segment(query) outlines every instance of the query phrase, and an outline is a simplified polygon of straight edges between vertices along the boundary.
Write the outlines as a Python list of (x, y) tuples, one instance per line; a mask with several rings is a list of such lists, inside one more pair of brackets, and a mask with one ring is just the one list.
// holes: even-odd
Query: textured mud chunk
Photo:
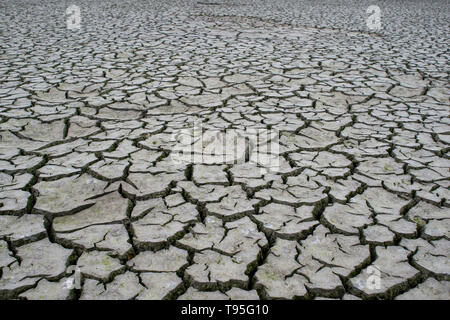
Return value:
[(413, 288), (405, 293), (399, 295), (394, 299), (399, 300), (450, 300), (450, 281), (438, 281), (433, 278), (429, 278), (424, 282), (419, 284), (417, 287)]
[(162, 154), (161, 152), (150, 150), (141, 149), (141, 150), (131, 154), (131, 160), (130, 160), (132, 164), (130, 168), (130, 172), (146, 172), (149, 168), (153, 166), (153, 162), (157, 160)]
[(118, 259), (112, 258), (107, 252), (103, 251), (85, 251), (80, 257), (77, 262), (77, 267), (79, 267), (81, 272), (84, 276), (104, 282), (107, 281), (126, 268), (122, 265), (121, 265)]
[(356, 296), (349, 294), (345, 294), (342, 298), (342, 300), (362, 300), (362, 299)]
[(35, 140), (49, 142), (61, 140), (63, 139), (63, 132), (65, 125), (63, 121), (54, 121), (50, 123), (45, 123), (38, 121), (32, 121), (25, 126), (25, 130), (21, 132), (22, 135), (28, 138)]
[(16, 261), (12, 252), (8, 249), (8, 245), (6, 241), (0, 240), (0, 268), (7, 266), (11, 264)]
[(94, 141), (90, 140), (87, 144), (83, 144), (75, 148), (76, 151), (83, 152), (96, 152), (105, 151), (109, 149), (113, 146), (114, 142), (113, 140), (105, 141)]
[(164, 200), (167, 206), (170, 207), (174, 207), (179, 205), (185, 202), (184, 198), (183, 197), (180, 193), (176, 193), (174, 194), (168, 195), (168, 196), (164, 198)]
[(245, 74), (236, 74), (228, 76), (227, 76), (222, 79), (226, 82), (233, 83), (242, 83), (252, 81), (254, 81), (258, 79), (258, 77), (256, 76)]
[(135, 257), (131, 260), (126, 263), (133, 271), (140, 272), (175, 272), (177, 271), (188, 263), (187, 258), (188, 256), (187, 251), (171, 246), (169, 249), (164, 249), (156, 252), (148, 251), (141, 252)]
[(319, 222), (314, 219), (314, 207), (310, 206), (303, 206), (296, 208), (280, 204), (272, 203), (260, 208), (260, 214), (254, 216), (255, 219), (262, 223), (263, 230), (270, 232), (274, 232), (275, 235), (280, 238), (293, 240), (301, 237), (309, 233)]
[(405, 207), (408, 205), (409, 201), (404, 199), (381, 188), (367, 188), (361, 196), (361, 200), (366, 200), (369, 206), (378, 214), (382, 213), (385, 214), (400, 215)]
[[(232, 219), (238, 218), (244, 215), (249, 214), (254, 212), (254, 205), (260, 202), (259, 200), (253, 199), (247, 199), (247, 197), (241, 188), (237, 188), (221, 199), (220, 202), (214, 203), (209, 203), (205, 206), (208, 213), (213, 214), (224, 219), (228, 221)], [(227, 190), (230, 191), (230, 189)]]
[(25, 187), (30, 181), (33, 177), (31, 174), (27, 173), (11, 175), (3, 173), (0, 172), (0, 191), (19, 189), (21, 189)]
[(104, 160), (99, 161), (89, 167), (93, 172), (103, 178), (103, 179), (114, 180), (120, 179), (123, 176), (125, 168), (129, 165), (128, 161), (124, 160), (117, 160), (107, 159), (106, 161)]
[(200, 95), (189, 97), (191, 96), (183, 97), (179, 100), (187, 105), (196, 106), (200, 106), (203, 108), (210, 108), (217, 107), (221, 106), (223, 102), (222, 103), (223, 96), (219, 94), (202, 94), (204, 95)]
[(132, 141), (126, 139), (121, 142), (120, 142), (115, 150), (111, 152), (107, 152), (103, 153), (104, 156), (110, 158), (120, 159), (121, 158), (125, 158), (129, 156), (129, 154), (134, 153), (134, 152), (140, 150), (134, 146)]
[(84, 137), (92, 134), (100, 130), (96, 125), (96, 121), (85, 117), (79, 116), (73, 116), (70, 120), (70, 124), (69, 129), (67, 135), (69, 137)]
[(251, 290), (249, 291), (238, 288), (232, 288), (226, 292), (226, 295), (232, 300), (259, 300), (259, 297), (256, 291), (257, 290)]
[[(20, 145), (20, 149), (26, 150), (28, 151), (37, 149), (47, 144), (46, 142), (27, 140), (29, 139), (21, 139), (14, 135), (9, 131), (0, 131), (2, 138), (1, 152), (2, 156), (1, 159), (9, 159), (15, 156), (20, 159), (22, 156), (17, 156), (19, 152), (18, 146)], [(9, 168), (14, 169), (9, 162), (0, 161), (0, 168), (3, 170), (5, 166)], [(29, 159), (34, 157), (30, 156), (24, 156), (24, 157)], [(8, 155), (7, 157), (4, 155)]]
[(185, 235), (182, 239), (178, 240), (179, 244), (199, 251), (211, 248), (213, 247), (215, 243), (219, 243), (223, 237), (225, 233), (225, 229), (223, 227), (223, 222), (219, 218), (212, 216), (208, 216), (203, 223), (198, 223), (192, 228), (190, 232)]
[(322, 226), (318, 226), (312, 235), (300, 242), (299, 253), (297, 260), (301, 267), (296, 273), (307, 277), (308, 281), (305, 285), (312, 291), (320, 295), (339, 297), (344, 290), (339, 276), (347, 277), (370, 259), (369, 247), (366, 245), (361, 245), (358, 236), (346, 236), (338, 234), (331, 234), (329, 230)]
[[(194, 163), (194, 180), (200, 183), (217, 183), (227, 184), (228, 181), (225, 172), (221, 172), (224, 168), (223, 163), (232, 164), (244, 162), (247, 150), (252, 149), (254, 144), (249, 144), (252, 134), (243, 130), (233, 130), (227, 131), (212, 129), (202, 132), (201, 127), (196, 127), (182, 129), (175, 137), (176, 142), (171, 155), (172, 160), (183, 163)], [(232, 115), (224, 114), (223, 117), (231, 117), (236, 120)], [(224, 126), (221, 122), (218, 126)], [(252, 161), (252, 155), (250, 155), (250, 161)], [(209, 171), (213, 171), (212, 175)]]
[(244, 287), (248, 282), (247, 270), (251, 265), (255, 264), (262, 248), (267, 246), (267, 241), (263, 234), (257, 230), (256, 225), (247, 217), (222, 225), (222, 222), (217, 218), (210, 216), (205, 219), (205, 224), (201, 223), (197, 223), (187, 235), (177, 242), (181, 245), (200, 252), (195, 253), (194, 260), (194, 264), (190, 266), (186, 269), (186, 273), (193, 283), (195, 287), (214, 287), (220, 283), (236, 284)]
[(310, 127), (303, 129), (297, 134), (288, 134), (280, 136), (280, 143), (287, 146), (294, 146), (306, 150), (311, 150), (322, 149), (332, 145), (338, 142), (339, 140), (334, 133), (325, 130)]
[(427, 85), (428, 81), (423, 79), (420, 75), (416, 75), (412, 74), (413, 75), (397, 75), (392, 78), (396, 80), (397, 81), (403, 86), (410, 88), (420, 88), (426, 85)]
[(335, 180), (333, 176), (333, 178), (318, 175), (313, 177), (313, 180), (323, 186), (331, 188), (328, 193), (331, 198), (336, 201), (343, 204), (347, 202), (352, 196), (358, 192), (362, 185), (361, 183), (351, 178), (343, 179), (339, 179)]
[(245, 245), (250, 243), (262, 246), (267, 245), (267, 241), (262, 233), (258, 231), (255, 224), (247, 217), (231, 222), (224, 223), (219, 219), (212, 216), (208, 216), (203, 223), (198, 222), (187, 235), (177, 242), (192, 249), (201, 251), (202, 250), (212, 248), (218, 249), (227, 253), (232, 254), (237, 253), (241, 254), (243, 249), (253, 252), (256, 249), (247, 247)]
[[(422, 198), (428, 199), (432, 197), (435, 197), (431, 191), (430, 185), (426, 185), (427, 182), (429, 182), (428, 179), (417, 179), (417, 175), (413, 175), (411, 170), (408, 174), (400, 175), (386, 175), (383, 180), (383, 184), (389, 191), (398, 193), (399, 192), (404, 194), (407, 193), (411, 193), (412, 191), (416, 191), (418, 196)], [(440, 203), (440, 198), (437, 202)]]
[(432, 190), (421, 190), (417, 192), (417, 196), (420, 198), (433, 203), (436, 205), (442, 205), (442, 203), (447, 203), (450, 198), (450, 194), (448, 190), (448, 186), (445, 181), (444, 183), (442, 184), (447, 186), (446, 188), (440, 187), (437, 188)]
[(26, 214), (20, 217), (10, 216), (0, 216), (0, 237), (5, 237), (15, 246), (34, 241), (39, 240), (45, 237), (47, 233), (44, 224), (44, 217), (41, 215), (36, 215)]
[[(288, 156), (295, 162), (297, 166), (302, 167), (312, 168), (321, 172), (326, 175), (333, 176), (337, 174), (339, 175), (343, 175), (347, 173), (352, 162), (345, 157), (344, 155), (331, 153), (327, 151), (319, 152), (310, 152), (304, 151), (300, 153), (293, 153)], [(333, 170), (335, 170), (333, 174)]]
[(0, 191), (0, 214), (10, 214), (17, 215), (23, 213), (26, 209), (29, 201), (30, 193), (25, 191), (19, 190), (8, 190), (6, 191)]
[(255, 197), (264, 200), (269, 200), (273, 199), (275, 202), (290, 205), (308, 205), (317, 204), (323, 201), (327, 198), (324, 187), (322, 187), (312, 180), (308, 181), (307, 177), (300, 176), (302, 177), (289, 177), (286, 185), (277, 181), (275, 181), (270, 189), (264, 189), (255, 193)]
[(118, 275), (114, 278), (114, 280), (106, 284), (97, 281), (92, 279), (86, 279), (82, 289), (80, 300), (129, 300), (134, 298), (145, 289), (139, 282), (139, 279), (137, 275), (131, 272), (126, 272), (126, 273)]
[(391, 175), (399, 175), (403, 174), (403, 165), (399, 163), (395, 162), (395, 160), (389, 157), (387, 158), (370, 158), (367, 160), (361, 162), (358, 166), (357, 171), (372, 178), (372, 179), (376, 179), (383, 180), (386, 176)]
[(19, 297), (24, 298), (28, 300), (69, 300), (72, 296), (71, 290), (66, 284), (67, 278), (63, 278), (60, 280), (55, 282), (51, 282), (45, 279), (40, 280), (36, 287), (28, 290), (20, 294)]
[(10, 297), (33, 286), (38, 280), (44, 277), (52, 281), (65, 272), (67, 261), (73, 250), (66, 249), (57, 244), (51, 243), (46, 239), (39, 241), (24, 245), (17, 248), (17, 256), (21, 258), (21, 263), (14, 263), (7, 268), (2, 268), (3, 274), (0, 283), (0, 296), (6, 297)]
[(416, 96), (421, 95), (422, 91), (423, 93), (423, 88), (416, 88), (418, 89), (409, 88), (401, 86), (395, 86), (390, 92), (390, 94), (395, 96), (398, 97), (407, 98)]
[(194, 87), (201, 87), (203, 86), (202, 82), (197, 79), (193, 77), (179, 77), (177, 81), (179, 83), (183, 85)]
[(191, 279), (193, 286), (203, 289), (210, 287), (214, 288), (214, 283), (230, 283), (235, 285), (239, 285), (243, 287), (247, 284), (248, 277), (245, 273), (247, 269), (247, 266), (241, 259), (224, 255), (210, 250), (205, 250), (200, 253), (196, 253), (194, 257), (194, 264), (188, 267), (186, 271), (187, 276)]
[[(47, 155), (55, 158), (50, 159), (47, 163), (54, 165), (59, 164), (63, 166), (66, 164), (69, 166), (72, 162), (80, 161), (80, 155), (76, 153), (73, 153), (73, 158), (70, 158), (68, 155), (80, 147), (80, 149), (88, 145), (87, 141), (82, 139), (78, 139), (70, 142), (61, 143), (54, 145), (51, 144), (44, 148), (38, 149), (37, 152), (42, 155)], [(93, 159), (94, 159), (95, 155), (91, 155), (88, 157), (88, 154), (84, 154), (84, 156)]]
[(441, 220), (442, 219), (446, 219), (450, 218), (450, 208), (446, 207), (439, 207), (423, 201), (421, 201), (416, 205), (408, 211), (407, 216), (412, 220), (418, 217), (424, 220), (435, 219)]
[[(173, 100), (168, 104), (164, 104), (160, 102), (156, 102), (155, 105), (161, 105), (147, 111), (147, 116), (160, 115), (167, 115), (190, 114), (195, 114), (201, 112), (201, 108), (197, 105), (192, 105), (188, 106), (187, 104), (191, 103), (195, 104), (195, 96), (187, 97), (183, 97), (179, 100)], [(214, 106), (218, 106), (220, 103), (217, 98), (213, 95), (206, 95), (208, 96), (202, 97), (201, 102), (205, 102), (205, 108), (213, 107)], [(212, 106), (207, 106), (208, 102), (212, 102)]]
[(188, 181), (180, 181), (177, 185), (185, 191), (193, 200), (201, 202), (214, 202), (218, 201), (228, 194), (232, 193), (236, 193), (243, 194), (240, 186), (234, 186), (226, 187), (218, 185), (205, 185), (198, 187), (192, 182)]
[(450, 240), (450, 219), (444, 219), (442, 220), (432, 220), (427, 223), (424, 229), (424, 233), (426, 237), (433, 239), (436, 238), (445, 237)]
[(450, 208), (444, 207), (439, 207), (423, 201), (416, 205), (408, 211), (407, 216), (411, 221), (411, 223), (416, 223), (418, 228), (424, 228), (423, 232), (425, 238), (432, 239), (437, 239), (443, 237), (449, 238), (450, 228), (450, 223), (448, 218), (450, 217)]
[(68, 175), (73, 173), (80, 172), (82, 168), (98, 159), (94, 154), (83, 153), (79, 153), (75, 152), (62, 157), (49, 160), (46, 165), (38, 170), (40, 177), (45, 178), (54, 178), (60, 176)]
[(390, 231), (387, 227), (375, 225), (376, 226), (370, 226), (365, 229), (364, 229), (363, 233), (365, 238), (368, 243), (379, 244), (392, 244), (394, 239), (394, 233)]
[(403, 239), (399, 244), (412, 252), (416, 252), (412, 255), (412, 260), (415, 266), (425, 273), (430, 273), (440, 278), (448, 279), (450, 276), (450, 262), (448, 258), (450, 255), (450, 241), (445, 239), (428, 241), (421, 239)]
[(82, 247), (84, 249), (93, 249), (106, 250), (110, 255), (124, 257), (133, 250), (129, 240), (129, 236), (124, 224), (109, 224), (107, 225), (97, 225), (89, 226), (80, 230), (72, 232), (58, 232), (54, 234), (55, 239), (60, 243), (66, 244), (68, 246)]
[(55, 88), (52, 88), (46, 92), (41, 91), (37, 92), (37, 97), (38, 99), (50, 102), (55, 102), (60, 103), (68, 101), (66, 98), (66, 93)]
[(443, 88), (430, 88), (430, 90), (426, 94), (432, 97), (438, 101), (444, 103), (448, 103), (449, 99), (449, 93), (447, 88), (447, 90)]
[(359, 196), (355, 196), (349, 203), (345, 205), (337, 203), (327, 207), (323, 213), (322, 218), (329, 226), (343, 233), (350, 234), (359, 234), (359, 229), (364, 226), (372, 223), (371, 213), (369, 207), (367, 207), (366, 202)]
[(153, 210), (157, 210), (161, 211), (166, 209), (166, 206), (162, 198), (155, 198), (151, 199), (139, 201), (136, 201), (135, 205), (131, 213), (131, 217), (134, 219), (143, 217), (144, 216)]
[[(3, 1), (0, 9), (15, 20), (5, 32), (1, 29), (0, 80), (0, 298), (25, 299), (63, 298), (104, 299), (241, 299), (256, 298), (356, 299), (448, 297), (450, 221), (450, 123), (447, 34), (448, 11), (442, 10), (442, 1), (433, 1), (417, 10), (421, 19), (385, 19), (378, 34), (368, 33), (348, 6), (340, 6), (338, 12), (295, 3), (278, 15), (270, 8), (278, 4), (209, 6), (199, 3), (186, 13), (165, 14), (154, 20), (152, 1), (139, 1), (139, 6), (99, 6), (100, 1), (92, 1), (89, 10), (98, 25), (113, 24), (116, 28), (104, 28), (93, 41), (71, 46), (50, 35), (60, 21), (46, 18), (60, 9), (44, 1), (39, 11), (28, 1), (21, 1), (20, 10), (13, 1)], [(83, 289), (66, 291), (76, 279), (68, 268), (76, 261), (83, 262)], [(308, 27), (289, 26), (289, 21), (306, 13)], [(398, 1), (391, 1), (390, 10), (400, 17), (405, 14)], [(372, 278), (375, 265), (380, 268), (380, 288)]]
[(89, 198), (91, 198), (103, 194), (107, 183), (94, 178), (87, 174), (83, 174), (82, 176), (76, 177), (68, 177), (53, 181), (43, 181), (33, 186), (33, 189), (37, 191), (38, 193), (34, 209), (40, 212), (47, 213), (53, 215), (60, 215), (69, 213), (95, 203), (96, 201)]
[(406, 220), (403, 216), (389, 215), (377, 215), (377, 220), (379, 225), (383, 225), (389, 228), (388, 229), (401, 236), (409, 237), (413, 237), (417, 232), (417, 228), (416, 223)]
[[(43, 162), (43, 158), (36, 156), (31, 156), (26, 155), (22, 156), (18, 156), (13, 158), (8, 161), (0, 160), (0, 170), (5, 170), (5, 172), (12, 172), (19, 171), (17, 172), (26, 171), (31, 171), (38, 166)], [(22, 147), (23, 149), (22, 143), (18, 141)]]
[(177, 298), (180, 300), (229, 300), (230, 298), (226, 295), (222, 293), (219, 291), (213, 291), (203, 292), (191, 287), (186, 291), (186, 292), (179, 297)]
[(403, 248), (398, 246), (390, 246), (386, 248), (380, 247), (376, 247), (376, 253), (377, 257), (375, 261), (354, 278), (350, 279), (350, 284), (355, 292), (361, 294), (366, 297), (381, 295), (389, 295), (403, 289), (408, 288), (408, 282), (415, 279), (420, 275), (419, 271), (411, 266), (408, 262), (408, 256), (409, 252)]
[(299, 248), (298, 243), (292, 241), (277, 239), (274, 246), (270, 250), (269, 254), (264, 264), (260, 266), (255, 274), (256, 286), (264, 290), (265, 298), (280, 299), (291, 299), (295, 297), (303, 297), (307, 295), (307, 291), (305, 287), (307, 280), (305, 277), (295, 273), (301, 266), (296, 260), (297, 252)]
[(128, 200), (124, 198), (116, 191), (95, 199), (95, 204), (75, 214), (57, 217), (53, 220), (53, 230), (57, 232), (62, 232), (73, 231), (93, 225), (110, 223), (123, 221), (127, 218), (126, 213), (128, 206)]
[(193, 180), (198, 184), (228, 184), (227, 174), (224, 170), (225, 166), (215, 166), (199, 165), (195, 165), (193, 171)]
[(174, 295), (183, 286), (182, 279), (178, 277), (175, 273), (171, 272), (167, 272), (149, 273), (145, 272), (140, 274), (142, 281), (146, 288), (138, 295), (136, 299), (141, 300), (159, 300), (172, 298), (173, 293)]
[(270, 181), (277, 180), (277, 176), (270, 174), (265, 174), (263, 169), (259, 167), (258, 168), (257, 164), (248, 162), (249, 163), (238, 164), (234, 165), (230, 170), (234, 182), (239, 184), (243, 184), (250, 188), (255, 188), (267, 185)]
[(108, 107), (113, 109), (124, 110), (141, 110), (145, 109), (141, 106), (140, 105), (126, 102), (114, 102), (116, 103), (109, 104)]
[(142, 218), (132, 223), (134, 235), (133, 241), (139, 246), (143, 247), (158, 248), (171, 241), (184, 235), (185, 231), (193, 222), (197, 221), (198, 212), (194, 205), (186, 202), (185, 204), (170, 208), (162, 207), (153, 209)]
[(144, 148), (145, 149), (149, 149), (154, 152), (157, 150), (164, 149), (173, 149), (176, 142), (175, 136), (174, 134), (164, 133), (158, 133), (153, 135), (142, 141), (140, 141), (138, 145)]

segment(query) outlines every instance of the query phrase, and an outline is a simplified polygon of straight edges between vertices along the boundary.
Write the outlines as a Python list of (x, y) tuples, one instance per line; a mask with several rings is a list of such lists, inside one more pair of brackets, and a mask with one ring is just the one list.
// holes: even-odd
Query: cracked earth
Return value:
[[(312, 4), (308, 1), (165, 1), (73, 1), (1, 1), (0, 12), (0, 299), (450, 299), (450, 226), (449, 7), (445, 1), (408, 1), (380, 1), (383, 29), (372, 33), (365, 24), (367, 1)], [(196, 122), (201, 122), (205, 130), (271, 129), (280, 131), (280, 169), (275, 173), (263, 170), (264, 163), (172, 163), (173, 134)], [(81, 7), (81, 31), (66, 30), (65, 11), (70, 3)], [(376, 289), (367, 285), (372, 268), (378, 269), (381, 278)], [(81, 273), (81, 287), (72, 289), (74, 265)]]

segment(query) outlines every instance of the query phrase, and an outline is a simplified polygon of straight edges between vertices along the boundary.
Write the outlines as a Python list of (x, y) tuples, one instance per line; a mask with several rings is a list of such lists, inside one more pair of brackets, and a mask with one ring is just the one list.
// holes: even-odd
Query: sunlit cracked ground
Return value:
[[(0, 12), (0, 299), (320, 299), (324, 298), (449, 299), (450, 258), (449, 147), (450, 142), (449, 97), (449, 7), (447, 1), (376, 1), (382, 11), (382, 31), (370, 32), (365, 22), (370, 1), (220, 1), (216, 4), (193, 1), (73, 1), (1, 1)], [(280, 130), (280, 168), (276, 173), (263, 171), (259, 163), (172, 163), (173, 134), (200, 121), (205, 131), (254, 128)], [(81, 7), (81, 31), (67, 31), (65, 11), (70, 3)], [(81, 288), (72, 288), (74, 265), (81, 271)], [(380, 281), (369, 280), (372, 270), (379, 270)]]

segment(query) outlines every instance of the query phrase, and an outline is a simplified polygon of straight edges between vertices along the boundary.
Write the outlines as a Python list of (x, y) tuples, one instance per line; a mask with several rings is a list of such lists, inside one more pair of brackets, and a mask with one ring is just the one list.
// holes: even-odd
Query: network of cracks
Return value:
[[(158, 21), (158, 30), (130, 35), (126, 43), (121, 42), (126, 31), (90, 34), (74, 32), (71, 39), (8, 42), (1, 44), (0, 139), (0, 297), (26, 299), (319, 299), (424, 298), (449, 299), (450, 256), (449, 151), (450, 135), (448, 78), (437, 71), (414, 72), (397, 66), (402, 58), (386, 48), (383, 38), (369, 33), (338, 30), (292, 27), (262, 20), (192, 15)], [(174, 134), (195, 124), (200, 122), (204, 130), (226, 131), (252, 128), (279, 131), (278, 171), (264, 170), (264, 163), (246, 161), (239, 163), (174, 163), (171, 154), (175, 145)], [(378, 286), (369, 286), (370, 270), (379, 270)], [(73, 286), (75, 269), (80, 271), (79, 287)]]

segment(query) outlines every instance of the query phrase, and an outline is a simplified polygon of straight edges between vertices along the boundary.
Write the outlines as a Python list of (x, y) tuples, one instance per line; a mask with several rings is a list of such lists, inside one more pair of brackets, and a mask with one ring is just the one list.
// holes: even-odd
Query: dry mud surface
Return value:
[[(447, 1), (376, 1), (382, 11), (382, 30), (373, 33), (365, 25), (367, 1), (215, 1), (1, 1), (0, 12), (0, 299), (359, 299), (449, 299), (450, 258), (450, 232), (449, 7)], [(278, 169), (274, 172), (264, 169), (264, 162), (252, 161), (251, 149), (240, 163), (223, 163), (213, 157), (204, 163), (173, 162), (174, 134), (199, 122), (206, 131), (244, 130), (250, 128), (279, 131)], [(65, 10), (72, 3), (81, 8), (81, 31), (67, 30)], [(81, 272), (81, 288), (71, 290), (75, 269)], [(368, 285), (375, 269), (381, 278), (375, 287)]]

